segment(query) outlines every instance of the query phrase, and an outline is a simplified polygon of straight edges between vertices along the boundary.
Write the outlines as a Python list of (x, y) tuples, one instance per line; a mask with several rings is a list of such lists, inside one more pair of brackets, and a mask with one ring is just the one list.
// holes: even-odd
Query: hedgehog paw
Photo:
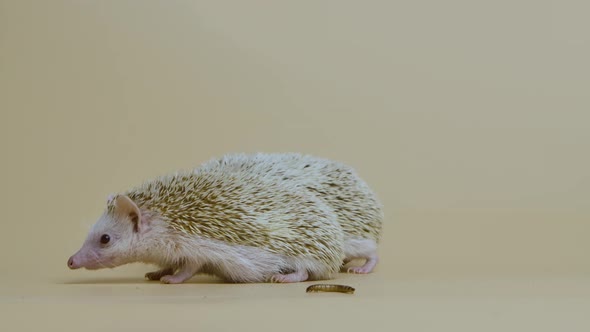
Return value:
[(183, 283), (193, 277), (198, 270), (200, 266), (192, 265), (187, 265), (182, 267), (179, 271), (172, 275), (166, 275), (160, 278), (160, 282), (166, 284), (179, 284)]
[(377, 264), (378, 260), (377, 254), (373, 254), (368, 257), (367, 258), (365, 264), (359, 267), (351, 267), (347, 269), (348, 274), (349, 273), (360, 274), (367, 274), (372, 272)]
[(151, 281), (155, 281), (159, 280), (163, 277), (168, 275), (172, 275), (174, 272), (172, 268), (167, 268), (152, 272), (150, 272), (145, 274), (145, 278)]
[(307, 271), (300, 271), (296, 272), (287, 274), (279, 274), (273, 275), (270, 279), (272, 283), (293, 283), (306, 281), (309, 277)]
[(364, 266), (360, 266), (362, 267), (352, 267), (348, 268), (347, 272), (349, 273), (356, 274), (367, 274), (371, 272), (371, 270), (370, 270)]
[(184, 275), (180, 274), (176, 274), (174, 275), (167, 275), (163, 276), (160, 280), (161, 283), (168, 284), (180, 284), (184, 282), (190, 278), (191, 277), (188, 278)]

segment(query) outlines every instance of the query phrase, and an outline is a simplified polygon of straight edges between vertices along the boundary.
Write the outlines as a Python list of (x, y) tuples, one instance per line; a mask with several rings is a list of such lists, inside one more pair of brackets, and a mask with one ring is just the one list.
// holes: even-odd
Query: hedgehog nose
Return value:
[(74, 257), (75, 256), (73, 256), (69, 258), (67, 263), (69, 268), (72, 269), (76, 269), (77, 267), (75, 266)]

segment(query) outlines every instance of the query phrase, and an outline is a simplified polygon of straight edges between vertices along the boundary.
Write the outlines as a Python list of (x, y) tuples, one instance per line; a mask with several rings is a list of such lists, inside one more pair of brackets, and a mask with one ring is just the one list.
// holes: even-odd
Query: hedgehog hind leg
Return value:
[(371, 273), (376, 266), (379, 260), (377, 252), (377, 245), (375, 241), (370, 239), (347, 239), (345, 242), (345, 258), (343, 261), (343, 265), (345, 265), (356, 259), (362, 259), (366, 262), (361, 266), (350, 267), (344, 270), (349, 273), (357, 273), (362, 274)]
[(366, 260), (363, 266), (349, 267), (347, 270), (348, 273), (365, 274), (371, 273), (374, 269), (376, 266), (378, 262), (378, 256), (376, 252), (374, 252), (367, 256), (369, 257), (364, 257)]
[(276, 283), (293, 283), (306, 281), (309, 277), (308, 271), (304, 270), (300, 270), (291, 273), (283, 274), (277, 274), (273, 275), (270, 279), (271, 282)]

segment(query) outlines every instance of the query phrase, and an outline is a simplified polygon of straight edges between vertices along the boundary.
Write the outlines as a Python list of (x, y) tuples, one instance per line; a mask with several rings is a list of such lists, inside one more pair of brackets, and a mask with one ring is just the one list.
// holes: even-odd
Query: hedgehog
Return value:
[(364, 260), (362, 265), (348, 268), (347, 272), (365, 274), (373, 272), (378, 262), (377, 248), (384, 218), (383, 207), (376, 195), (353, 168), (340, 162), (315, 156), (296, 153), (234, 153), (211, 159), (194, 168), (156, 177), (124, 192), (109, 195), (103, 213), (91, 227), (80, 249), (68, 259), (67, 265), (71, 269), (83, 268), (90, 270), (113, 268), (132, 263), (143, 263), (157, 266), (158, 270), (146, 273), (145, 278), (167, 284), (181, 284), (198, 274), (212, 275), (232, 283), (249, 283), (270, 282), (289, 283), (330, 279), (348, 263), (356, 259)]

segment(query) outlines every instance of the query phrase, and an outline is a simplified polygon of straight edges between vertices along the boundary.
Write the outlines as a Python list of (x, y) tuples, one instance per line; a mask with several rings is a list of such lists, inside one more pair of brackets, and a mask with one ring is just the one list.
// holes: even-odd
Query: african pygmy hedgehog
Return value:
[(182, 283), (199, 273), (213, 275), (230, 282), (295, 282), (329, 279), (352, 259), (365, 259), (364, 265), (347, 269), (353, 273), (370, 273), (378, 262), (377, 248), (384, 216), (381, 204), (374, 193), (352, 168), (341, 163), (313, 156), (294, 153), (258, 153), (254, 154), (232, 154), (207, 161), (195, 169), (158, 177), (126, 192), (109, 196), (104, 213), (92, 227), (83, 245), (67, 262), (71, 269), (83, 268), (90, 269), (112, 268), (130, 263), (140, 262), (159, 266), (160, 270), (144, 275), (148, 280), (159, 280), (163, 283)]

